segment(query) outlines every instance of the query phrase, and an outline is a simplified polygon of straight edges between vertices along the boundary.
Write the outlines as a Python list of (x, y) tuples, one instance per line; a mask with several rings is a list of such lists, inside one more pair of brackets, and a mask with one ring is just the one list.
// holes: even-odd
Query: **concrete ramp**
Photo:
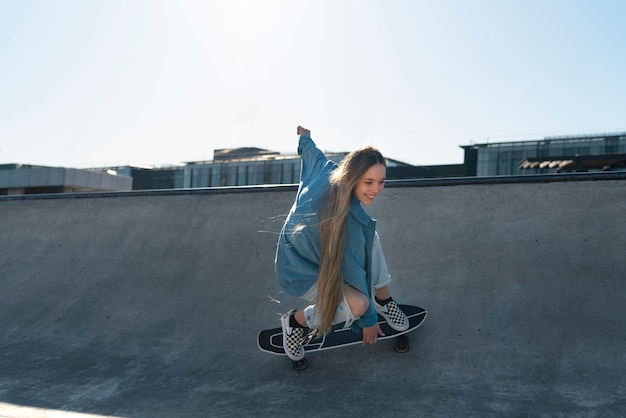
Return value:
[(495, 183), (472, 181), (453, 184), (407, 183), (386, 189), (370, 212), (379, 220), (379, 231), (394, 280), (392, 289), (398, 301), (423, 306), (430, 311), (424, 326), (411, 334), (411, 351), (397, 355), (389, 341), (312, 354), (305, 372), (293, 372), (289, 360), (258, 351), (255, 336), (260, 329), (278, 325), (279, 314), (304, 304), (281, 293), (272, 270), (276, 237), (295, 192), (295, 187), (81, 195), (52, 198), (2, 198), (0, 206), (0, 417), (33, 417), (119, 416), (128, 417), (280, 416), (347, 416), (492, 417), (517, 416), (620, 417), (626, 415), (626, 280), (626, 220), (625, 179), (584, 181), (577, 177), (573, 181)]

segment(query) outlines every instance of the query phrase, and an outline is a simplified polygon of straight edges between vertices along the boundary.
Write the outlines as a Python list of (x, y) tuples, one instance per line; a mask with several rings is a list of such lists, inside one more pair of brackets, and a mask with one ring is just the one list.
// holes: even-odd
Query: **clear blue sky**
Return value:
[(366, 143), (378, 146), (386, 156), (415, 164), (462, 163), (462, 144), (541, 138), (550, 135), (626, 131), (626, 0), (409, 0), (405, 1), (329, 0), (302, 1), (286, 0), (0, 0), (0, 162), (76, 167), (91, 167), (122, 164), (165, 165), (212, 158), (214, 149), (247, 146), (266, 148), (286, 153), (295, 153), (297, 124), (309, 127), (320, 148), (329, 151), (349, 151)]

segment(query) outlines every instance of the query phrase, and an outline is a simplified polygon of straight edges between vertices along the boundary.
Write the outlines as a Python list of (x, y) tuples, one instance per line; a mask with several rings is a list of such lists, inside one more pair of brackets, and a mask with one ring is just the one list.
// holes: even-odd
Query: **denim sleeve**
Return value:
[(375, 325), (378, 321), (378, 316), (372, 302), (370, 302), (368, 309), (365, 314), (361, 316), (357, 322), (360, 328), (369, 327)]
[[(364, 266), (366, 262), (365, 247), (365, 238), (360, 235), (351, 235), (354, 239), (346, 241), (342, 269), (344, 276), (344, 281), (366, 295), (371, 298), (371, 283), (369, 283), (367, 273)], [(354, 325), (358, 327), (354, 329), (372, 326), (377, 322), (377, 314), (371, 301), (367, 310)]]
[(318, 149), (313, 140), (308, 136), (302, 135), (299, 140), (298, 153), (302, 158), (301, 177), (301, 181), (306, 182), (316, 174), (322, 171), (327, 163), (335, 164), (332, 161), (328, 160), (322, 151)]

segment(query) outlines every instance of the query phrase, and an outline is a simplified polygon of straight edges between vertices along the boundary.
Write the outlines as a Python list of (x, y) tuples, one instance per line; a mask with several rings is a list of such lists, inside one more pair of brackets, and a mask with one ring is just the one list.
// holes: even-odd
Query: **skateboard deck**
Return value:
[[(405, 335), (417, 328), (422, 324), (427, 315), (427, 311), (420, 307), (409, 305), (399, 305), (400, 309), (404, 312), (409, 321), (409, 328), (404, 331), (396, 331), (387, 324), (386, 320), (379, 315), (378, 318), (380, 327), (385, 336), (378, 338), (382, 340), (393, 338), (397, 338), (394, 348), (398, 352), (406, 352), (409, 348), (408, 340)], [(343, 329), (343, 322), (333, 326), (330, 332), (324, 335), (315, 338), (305, 345), (304, 344), (305, 353), (331, 349), (362, 343), (362, 332), (357, 333), (350, 329)], [(258, 335), (258, 347), (263, 351), (277, 355), (286, 355), (283, 348), (282, 329), (280, 327), (261, 331)], [(297, 371), (306, 368), (306, 358), (292, 364)]]

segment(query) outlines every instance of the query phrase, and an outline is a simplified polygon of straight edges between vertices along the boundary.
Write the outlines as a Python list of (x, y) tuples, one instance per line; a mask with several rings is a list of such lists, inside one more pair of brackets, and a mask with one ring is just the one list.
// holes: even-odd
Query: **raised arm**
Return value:
[(336, 164), (327, 158), (324, 154), (316, 145), (310, 136), (310, 131), (298, 125), (297, 132), (300, 136), (298, 147), (298, 153), (302, 158), (301, 181), (306, 182), (320, 173), (329, 171), (336, 167)]

